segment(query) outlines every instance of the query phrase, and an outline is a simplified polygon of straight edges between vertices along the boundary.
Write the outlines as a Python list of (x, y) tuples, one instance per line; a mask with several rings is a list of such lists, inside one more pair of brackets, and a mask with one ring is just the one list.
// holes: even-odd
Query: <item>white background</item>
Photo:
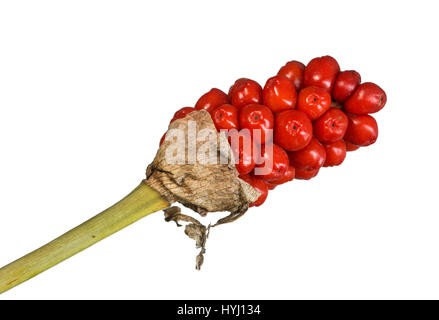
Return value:
[(174, 224), (164, 222), (162, 213), (153, 214), (3, 295), (0, 299), (37, 298), (129, 298), (150, 299), (255, 298), (280, 299), (439, 298), (439, 223), (437, 199), (438, 162), (438, 61), (437, 32), (439, 25), (434, 1), (263, 1), (1, 1), (0, 10), (0, 267), (38, 247), (111, 205), (139, 183), (174, 112), (181, 107), (194, 104), (200, 95), (215, 86), (227, 90), (237, 77), (249, 77), (263, 83), (288, 60), (297, 59), (306, 63), (313, 57), (329, 54), (338, 59), (342, 69), (357, 69), (364, 80), (376, 82), (386, 90), (389, 103), (376, 117), (381, 128), (377, 144), (349, 154), (342, 167), (323, 169), (315, 180), (294, 182), (276, 189), (262, 207), (252, 209), (235, 223), (214, 229), (208, 242), (205, 264), (200, 272), (194, 270), (195, 244)]

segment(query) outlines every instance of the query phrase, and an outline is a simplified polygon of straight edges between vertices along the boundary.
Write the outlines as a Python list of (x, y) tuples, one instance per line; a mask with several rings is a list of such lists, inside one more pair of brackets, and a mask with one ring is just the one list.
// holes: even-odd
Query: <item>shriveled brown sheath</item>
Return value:
[[(233, 215), (239, 215), (245, 212), (250, 204), (259, 197), (259, 192), (238, 177), (238, 173), (235, 167), (232, 152), (224, 133), (218, 134), (209, 113), (204, 110), (189, 113), (185, 118), (176, 120), (170, 124), (168, 134), (172, 130), (178, 130), (183, 133), (186, 138), (184, 152), (185, 162), (189, 162), (190, 147), (191, 139), (189, 126), (195, 123), (197, 132), (204, 130), (213, 139), (201, 139), (193, 138), (196, 150), (214, 150), (215, 154), (213, 158), (209, 156), (208, 152), (197, 152), (195, 163), (174, 164), (167, 160), (167, 151), (170, 146), (175, 143), (175, 139), (167, 137), (159, 149), (153, 162), (147, 168), (147, 183), (161, 194), (171, 203), (177, 201), (203, 215), (209, 212), (229, 212)], [(228, 160), (225, 164), (223, 159)]]

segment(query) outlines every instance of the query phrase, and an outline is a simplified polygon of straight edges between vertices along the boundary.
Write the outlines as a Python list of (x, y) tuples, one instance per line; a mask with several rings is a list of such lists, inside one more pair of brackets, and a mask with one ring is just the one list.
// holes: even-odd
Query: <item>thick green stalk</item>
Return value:
[(157, 192), (143, 182), (123, 199), (111, 207), (87, 221), (38, 249), (7, 265), (0, 269), (0, 294), (48, 269), (99, 241), (131, 224), (145, 216), (168, 207), (169, 203)]

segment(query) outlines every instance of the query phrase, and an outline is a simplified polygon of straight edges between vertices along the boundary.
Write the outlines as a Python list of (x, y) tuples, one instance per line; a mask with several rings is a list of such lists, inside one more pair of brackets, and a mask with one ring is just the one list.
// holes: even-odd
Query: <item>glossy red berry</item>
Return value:
[(360, 148), (361, 147), (350, 143), (346, 141), (344, 141), (346, 146), (346, 151), (350, 152), (353, 151), (354, 151)]
[(297, 106), (297, 110), (305, 112), (310, 119), (314, 120), (318, 118), (322, 115), (330, 108), (331, 102), (331, 95), (324, 89), (319, 87), (313, 86), (302, 89), (299, 93)]
[(361, 82), (361, 77), (359, 73), (353, 70), (348, 70), (339, 73), (336, 79), (332, 92), (332, 96), (334, 100), (341, 103), (345, 102), (354, 92)]
[(288, 151), (296, 151), (302, 149), (311, 141), (313, 129), (311, 121), (304, 112), (293, 110), (287, 110), (277, 114), (275, 119), (274, 134), (274, 142), (283, 148)]
[(325, 89), (329, 92), (331, 92), (337, 76), (340, 71), (339, 65), (335, 59), (330, 56), (325, 56), (312, 59), (305, 68), (304, 75), (304, 83), (305, 87), (310, 86), (317, 86)]
[(251, 104), (245, 106), (241, 108), (239, 118), (239, 124), (241, 129), (248, 129), (250, 133), (253, 138), (257, 143), (262, 144), (272, 141), (272, 133), (274, 125), (274, 118), (273, 114), (270, 109), (266, 106), (257, 104)]
[(349, 121), (347, 130), (345, 135), (344, 140), (350, 143), (360, 146), (367, 146), (375, 143), (378, 137), (378, 126), (376, 120), (372, 116), (368, 115), (348, 115)]
[(324, 164), (324, 167), (338, 166), (339, 165), (343, 162), (346, 157), (346, 145), (344, 141), (343, 140), (339, 140), (339, 141), (324, 145), (326, 153), (326, 160)]
[(362, 84), (358, 87), (350, 98), (344, 103), (344, 107), (346, 111), (353, 114), (362, 115), (378, 112), (385, 106), (387, 99), (385, 92), (379, 86), (371, 82), (367, 82)]
[(348, 118), (345, 113), (341, 110), (337, 108), (330, 108), (329, 110), (313, 123), (314, 129), (314, 135), (320, 142), (325, 143), (330, 143), (342, 139), (346, 132), (348, 125)]
[(295, 178), (301, 180), (309, 180), (317, 175), (320, 169), (307, 170), (301, 169), (296, 168)]
[(225, 104), (216, 108), (211, 114), (212, 119), (218, 131), (222, 129), (226, 129), (228, 130), (235, 129), (239, 130), (239, 118), (238, 113), (239, 115), (238, 109), (234, 106), (229, 104)]
[(259, 154), (258, 146), (254, 142), (249, 134), (235, 130), (231, 130), (228, 134), (228, 138), (234, 158), (235, 162), (235, 166), (239, 174), (242, 175), (248, 174), (254, 169), (255, 165), (255, 159)]
[(251, 207), (258, 206), (262, 205), (265, 201), (268, 195), (268, 187), (265, 181), (256, 177), (249, 175), (243, 175), (238, 177), (243, 180), (249, 184), (259, 192), (260, 194), (259, 198), (254, 202), (249, 206)]
[(321, 168), (325, 162), (326, 158), (326, 153), (325, 149), (321, 143), (316, 139), (312, 138), (311, 142), (304, 148), (298, 151), (288, 153), (291, 165), (297, 169), (309, 171)]
[[(269, 182), (274, 183), (281, 178), (285, 173), (289, 166), (289, 160), (288, 155), (284, 149), (275, 144), (270, 143), (261, 146), (261, 159), (260, 163), (256, 164), (256, 168), (254, 172), (255, 176)], [(265, 171), (263, 173), (259, 173), (259, 170)]]
[(225, 104), (229, 103), (229, 100), (227, 94), (226, 94), (222, 91), (216, 88), (212, 88), (211, 90), (200, 97), (195, 106), (196, 111), (197, 110), (205, 110), (209, 112), (210, 113), (219, 106)]
[(277, 184), (272, 183), (265, 181), (266, 184), (268, 188), (268, 190), (274, 190), (276, 188)]
[(281, 75), (277, 75), (267, 80), (263, 90), (263, 104), (267, 106), (274, 112), (278, 112), (290, 109), (294, 109), (296, 105), (297, 98), (297, 94), (296, 89), (292, 81), (291, 81), (286, 77)]
[(289, 165), (283, 176), (279, 179), (274, 182), (275, 185), (279, 185), (291, 181), (295, 178), (295, 169), (293, 166)]
[(298, 61), (293, 61), (295, 60), (287, 62), (279, 71), (277, 75), (281, 75), (285, 76), (291, 80), (295, 86), (296, 90), (299, 91), (303, 86), (304, 73), (305, 65)]
[(262, 103), (262, 87), (255, 81), (250, 79), (244, 78), (236, 80), (234, 84), (230, 87), (229, 94), (230, 103), (235, 106), (239, 109), (249, 104), (258, 104)]
[(159, 144), (160, 147), (163, 143), (166, 137), (167, 132), (165, 132), (161, 138)]
[(176, 120), (179, 119), (186, 117), (186, 115), (190, 113), (196, 109), (192, 107), (184, 107), (180, 109), (174, 114), (174, 115), (171, 121), (171, 123)]

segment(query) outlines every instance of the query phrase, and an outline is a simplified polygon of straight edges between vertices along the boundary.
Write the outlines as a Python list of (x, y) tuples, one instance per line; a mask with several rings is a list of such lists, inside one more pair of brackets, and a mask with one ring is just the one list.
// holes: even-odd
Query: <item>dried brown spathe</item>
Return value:
[(186, 141), (184, 150), (186, 161), (189, 157), (188, 152), (191, 142), (187, 140), (190, 120), (195, 121), (198, 133), (204, 129), (210, 129), (217, 135), (209, 147), (209, 140), (195, 141), (196, 150), (207, 150), (211, 147), (216, 149), (217, 163), (209, 163), (209, 153), (198, 154), (195, 163), (185, 163), (181, 164), (169, 163), (166, 158), (166, 149), (174, 143), (166, 140), (159, 149), (153, 162), (147, 168), (147, 184), (162, 194), (170, 203), (179, 202), (204, 216), (208, 212), (228, 211), (234, 216), (239, 216), (247, 210), (249, 205), (259, 197), (259, 193), (247, 183), (238, 178), (238, 174), (232, 160), (221, 165), (220, 160), (226, 158), (233, 158), (230, 147), (224, 134), (217, 134), (215, 127), (208, 112), (202, 110), (192, 112), (184, 118), (176, 120), (170, 124), (169, 129), (179, 129), (185, 133)]
[[(176, 144), (170, 139), (166, 139), (159, 149), (153, 162), (148, 166), (146, 183), (157, 191), (171, 203), (178, 202), (204, 216), (209, 212), (218, 212), (227, 211), (231, 214), (218, 220), (214, 226), (234, 221), (246, 212), (250, 203), (254, 202), (261, 195), (254, 188), (242, 180), (238, 178), (238, 173), (235, 167), (231, 149), (224, 134), (218, 134), (208, 112), (202, 110), (192, 112), (183, 119), (179, 119), (171, 123), (168, 130), (177, 129), (184, 133), (185, 140), (182, 157), (183, 163), (175, 163), (166, 160), (167, 150)], [(196, 268), (199, 270), (204, 260), (205, 244), (210, 228), (203, 225), (195, 218), (182, 214), (177, 206), (165, 210), (165, 221), (175, 221), (178, 227), (180, 222), (186, 222), (185, 234), (196, 241), (196, 247), (201, 249), (196, 259)], [(197, 132), (204, 130), (208, 132), (206, 139), (198, 139), (190, 129), (195, 123)], [(194, 147), (198, 150), (207, 150), (197, 154), (196, 158), (192, 152)], [(217, 163), (212, 163), (212, 153), (212, 150)], [(220, 162), (224, 159), (230, 159), (231, 161)]]
[(196, 241), (196, 248), (201, 249), (199, 253), (196, 258), (196, 269), (199, 270), (204, 261), (205, 246), (209, 231), (210, 228), (207, 228), (194, 218), (183, 214), (181, 214), (181, 209), (175, 206), (164, 210), (165, 218), (165, 222), (174, 221), (178, 227), (181, 227), (180, 221), (181, 223), (183, 221), (188, 223), (185, 228), (185, 234), (192, 239)]

